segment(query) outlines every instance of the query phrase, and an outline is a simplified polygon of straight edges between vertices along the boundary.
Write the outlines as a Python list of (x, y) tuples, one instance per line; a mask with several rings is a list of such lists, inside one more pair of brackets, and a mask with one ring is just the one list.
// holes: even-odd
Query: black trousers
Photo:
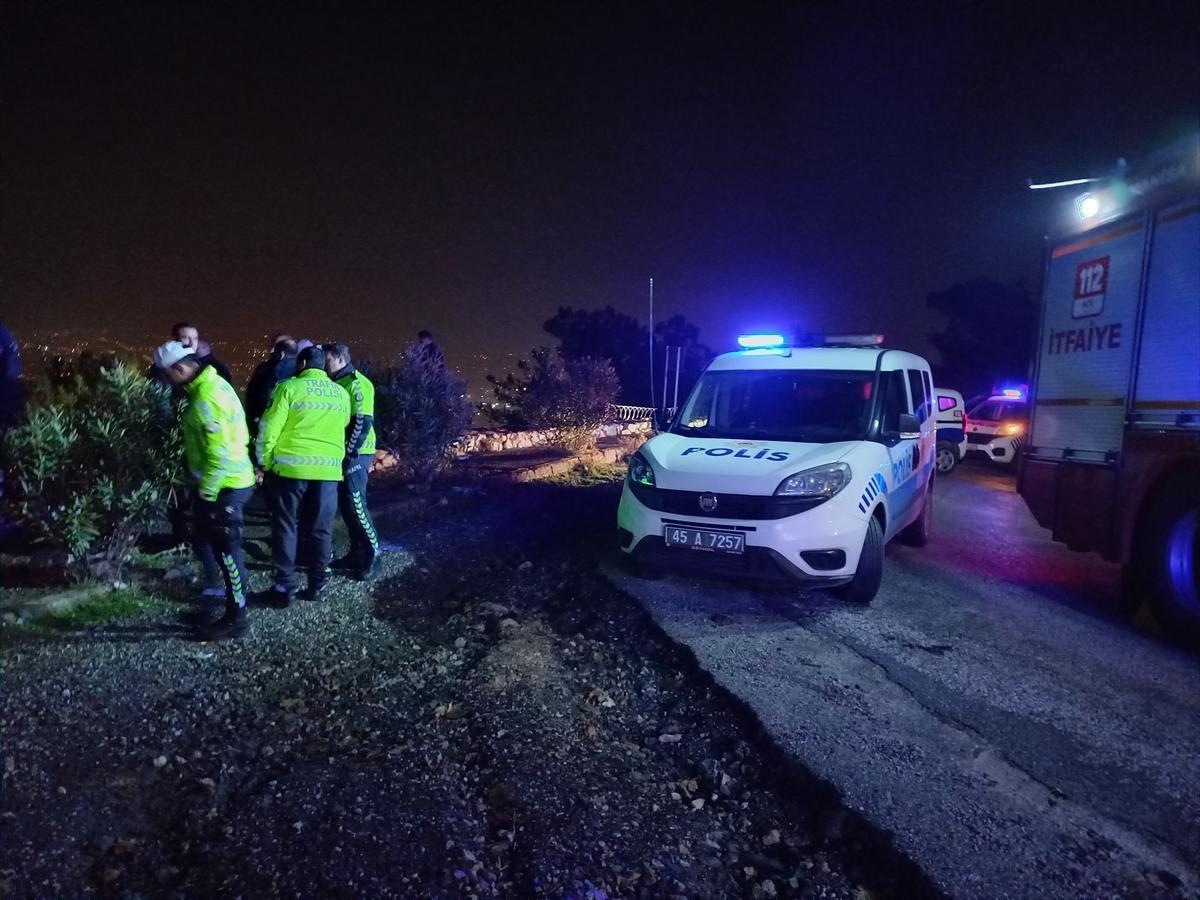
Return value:
[(337, 482), (294, 479), (268, 472), (266, 479), (272, 513), (272, 562), (274, 567), (276, 587), (292, 591), (296, 588), (295, 572), (297, 548), (300, 543), (304, 546), (310, 588), (324, 583), (328, 577), (328, 568), (332, 552), (332, 529), (337, 507)]
[(368, 566), (379, 551), (379, 543), (367, 505), (366, 497), (369, 467), (373, 457), (356, 456), (347, 459), (344, 468), (344, 481), (338, 484), (338, 507), (349, 532), (350, 546), (348, 556), (351, 561), (364, 567)]
[(244, 508), (254, 491), (253, 487), (224, 489), (219, 492), (216, 501), (207, 501), (197, 496), (195, 508), (197, 517), (197, 552), (203, 549), (206, 568), (211, 564), (219, 571), (225, 590), (227, 612), (232, 613), (245, 607), (248, 580), (246, 576), (242, 547), (244, 528)]
[(223, 572), (217, 560), (209, 535), (209, 524), (206, 520), (206, 507), (210, 505), (201, 499), (197, 491), (193, 489), (188, 494), (185, 502), (174, 509), (171, 523), (177, 540), (186, 536), (192, 545), (195, 554), (202, 564), (203, 570), (203, 586), (206, 591), (216, 591), (225, 588)]

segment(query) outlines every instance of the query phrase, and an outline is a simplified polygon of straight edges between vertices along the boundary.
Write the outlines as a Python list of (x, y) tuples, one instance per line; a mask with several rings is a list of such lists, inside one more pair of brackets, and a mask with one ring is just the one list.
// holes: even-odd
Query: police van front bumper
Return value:
[(1015, 461), (1019, 444), (1019, 438), (1008, 436), (1000, 436), (981, 433), (968, 433), (967, 438), (966, 449), (968, 453), (982, 453), (997, 462), (1008, 463)]
[[(623, 551), (645, 566), (761, 581), (784, 581), (818, 587), (831, 587), (848, 582), (854, 576), (867, 528), (867, 519), (845, 513), (837, 499), (818, 501), (744, 495), (719, 495), (718, 509), (736, 509), (743, 517), (727, 518), (702, 514), (694, 500), (691, 513), (683, 512), (684, 492), (657, 491), (639, 486), (635, 491), (626, 481), (618, 513), (618, 538)], [(666, 546), (664, 532), (668, 526), (740, 532), (745, 536), (743, 553), (720, 553)]]

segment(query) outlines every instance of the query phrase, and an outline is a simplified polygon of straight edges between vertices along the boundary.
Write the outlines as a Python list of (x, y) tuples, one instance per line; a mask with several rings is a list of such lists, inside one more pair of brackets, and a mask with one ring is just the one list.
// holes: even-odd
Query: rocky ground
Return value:
[(618, 485), (579, 487), (532, 484), (466, 492), (425, 514), (380, 516), (381, 532), (405, 548), (388, 553), (384, 574), (370, 587), (339, 580), (327, 602), (253, 612), (252, 634), (230, 645), (195, 644), (170, 613), (61, 631), (7, 625), (4, 632), (3, 767), (0, 879), (7, 897), (215, 898), (220, 897), (801, 898), (915, 898), (936, 896), (919, 872), (823, 785), (785, 761), (762, 734), (756, 721), (659, 631), (638, 606), (599, 575), (597, 558), (609, 553)]

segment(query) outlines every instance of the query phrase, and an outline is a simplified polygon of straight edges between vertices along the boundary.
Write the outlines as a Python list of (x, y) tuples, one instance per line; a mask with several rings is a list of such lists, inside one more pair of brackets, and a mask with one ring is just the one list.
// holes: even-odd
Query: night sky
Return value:
[(648, 280), (656, 279), (656, 318), (683, 312), (716, 350), (729, 349), (738, 330), (764, 326), (883, 331), (892, 345), (927, 350), (925, 294), (979, 275), (1037, 284), (1051, 205), (1024, 182), (1106, 173), (1120, 155), (1133, 159), (1200, 123), (1200, 2), (1144, 3), (869, 3), (241, 4), (4, 4), (0, 309), (13, 331), (68, 324), (142, 334), (188, 317), (216, 340), (285, 329), (319, 338), (410, 340), (417, 327), (432, 328), (453, 364), (550, 342), (540, 325), (560, 305), (618, 307), (645, 322)]

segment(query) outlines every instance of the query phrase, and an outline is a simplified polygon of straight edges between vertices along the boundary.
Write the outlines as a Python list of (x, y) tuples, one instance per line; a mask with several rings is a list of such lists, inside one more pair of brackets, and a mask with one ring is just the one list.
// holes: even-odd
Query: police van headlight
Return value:
[(628, 474), (631, 482), (655, 488), (655, 479), (652, 467), (642, 454), (636, 452), (630, 459), (628, 467)]
[(775, 496), (808, 497), (833, 497), (852, 481), (852, 473), (848, 464), (841, 462), (807, 470), (788, 477), (776, 488)]

